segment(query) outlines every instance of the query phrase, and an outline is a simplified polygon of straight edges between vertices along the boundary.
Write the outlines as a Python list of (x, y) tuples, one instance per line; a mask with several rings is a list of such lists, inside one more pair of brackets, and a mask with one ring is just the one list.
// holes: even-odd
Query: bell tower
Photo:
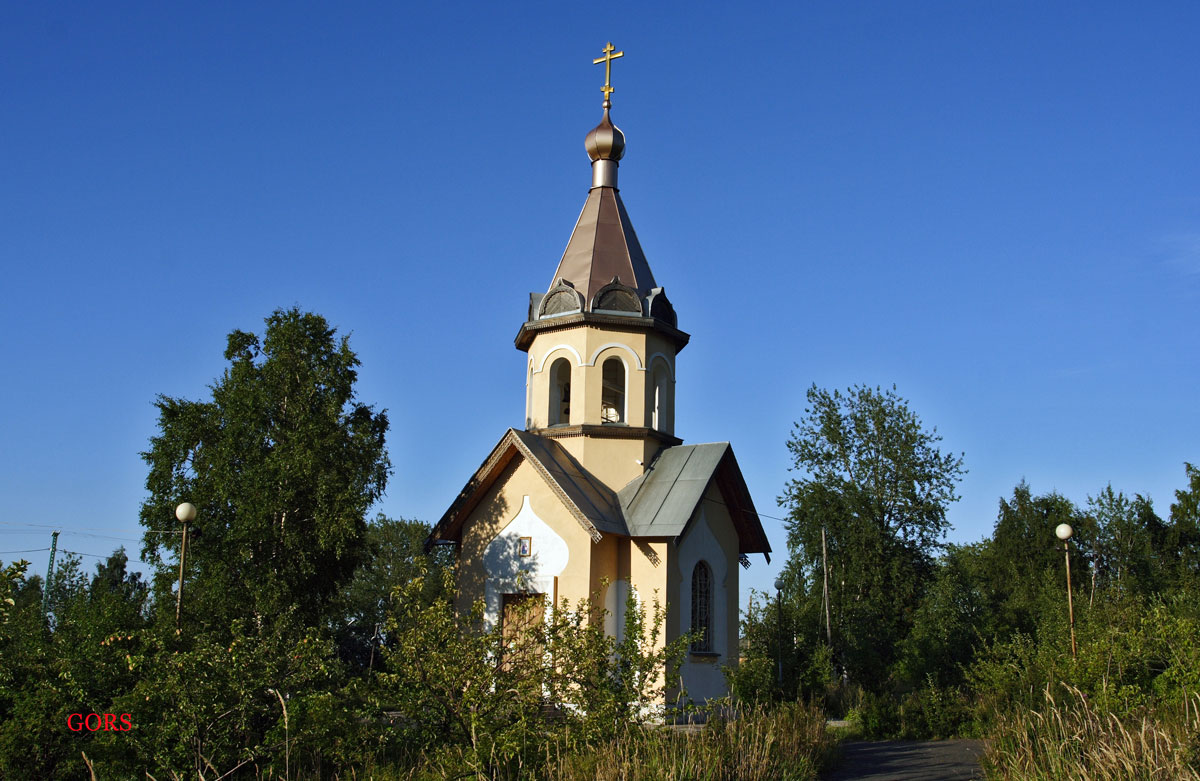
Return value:
[(640, 475), (660, 448), (682, 444), (674, 433), (675, 359), (690, 337), (678, 328), (677, 316), (662, 287), (656, 283), (619, 194), (616, 172), (625, 150), (625, 136), (610, 119), (612, 61), (624, 55), (609, 43), (595, 63), (606, 64), (602, 120), (585, 138), (585, 148), (592, 163), (592, 181), (583, 209), (546, 291), (531, 294), (527, 318), (515, 339), (516, 347), (528, 354), (525, 430), (557, 440), (578, 462), (615, 491)]

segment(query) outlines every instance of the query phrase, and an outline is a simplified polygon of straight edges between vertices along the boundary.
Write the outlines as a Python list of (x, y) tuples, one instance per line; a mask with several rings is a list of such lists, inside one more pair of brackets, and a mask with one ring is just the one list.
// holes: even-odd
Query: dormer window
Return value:
[(552, 364), (550, 374), (550, 384), (548, 424), (552, 426), (569, 424), (570, 418), (571, 370), (570, 361), (565, 358), (559, 358)]
[(619, 358), (613, 357), (604, 361), (602, 371), (601, 419), (603, 423), (610, 424), (626, 423), (626, 374), (624, 364)]
[(615, 275), (611, 282), (597, 292), (592, 301), (591, 312), (641, 317), (642, 313), (642, 305), (636, 289), (623, 285)]

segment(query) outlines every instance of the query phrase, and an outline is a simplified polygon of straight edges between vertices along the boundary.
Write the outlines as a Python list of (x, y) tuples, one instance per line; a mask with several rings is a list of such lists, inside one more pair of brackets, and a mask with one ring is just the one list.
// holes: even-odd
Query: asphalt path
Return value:
[(841, 760), (835, 768), (822, 777), (825, 781), (972, 781), (985, 778), (978, 760), (983, 752), (983, 743), (977, 740), (922, 741), (848, 741), (840, 744)]

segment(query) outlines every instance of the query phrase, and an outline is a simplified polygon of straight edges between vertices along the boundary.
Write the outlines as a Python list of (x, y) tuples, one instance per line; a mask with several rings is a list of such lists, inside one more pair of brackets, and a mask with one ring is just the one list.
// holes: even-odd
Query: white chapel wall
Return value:
[[(522, 506), (513, 519), (484, 549), (482, 559), (486, 575), (484, 594), (486, 628), (492, 629), (499, 619), (503, 594), (530, 592), (545, 594), (548, 600), (555, 596), (555, 579), (565, 570), (570, 558), (567, 542), (549, 525), (535, 514), (530, 504), (530, 497), (526, 494), (522, 499)], [(521, 538), (530, 538), (530, 556), (520, 556)]]
[(691, 605), (692, 573), (697, 563), (702, 560), (710, 566), (713, 582), (712, 623), (712, 650), (717, 656), (705, 657), (688, 654), (680, 670), (684, 688), (689, 698), (697, 703), (727, 695), (727, 688), (722, 666), (737, 661), (729, 656), (737, 650), (730, 648), (730, 637), (735, 635), (729, 626), (731, 602), (737, 604), (738, 574), (731, 564), (731, 557), (711, 524), (725, 520), (706, 498), (697, 508), (689, 527), (677, 547), (678, 589), (673, 601), (681, 634), (691, 630)]

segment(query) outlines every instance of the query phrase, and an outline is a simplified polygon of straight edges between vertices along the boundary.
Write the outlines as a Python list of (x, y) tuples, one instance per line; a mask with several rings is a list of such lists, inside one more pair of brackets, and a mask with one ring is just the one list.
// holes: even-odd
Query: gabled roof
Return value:
[(615, 493), (589, 473), (555, 440), (510, 428), (460, 492), (457, 498), (435, 526), (426, 542), (427, 549), (437, 540), (459, 540), (463, 523), (514, 458), (523, 458), (543, 477), (571, 514), (596, 542), (606, 533), (628, 535)]
[(622, 513), (631, 537), (671, 537), (677, 539), (682, 536), (709, 486), (714, 480), (738, 533), (740, 553), (765, 553), (769, 561), (770, 546), (729, 442), (670, 447), (662, 450), (644, 474), (629, 483), (618, 494)]
[(590, 306), (597, 292), (616, 278), (624, 285), (636, 290), (640, 299), (644, 299), (656, 286), (653, 276), (617, 189), (613, 187), (594, 187), (590, 190), (579, 218), (551, 282), (551, 288), (565, 279), (582, 295), (586, 306)]
[(729, 512), (739, 539), (739, 553), (770, 553), (771, 549), (729, 442), (670, 447), (661, 450), (646, 472), (615, 493), (580, 465), (556, 440), (525, 431), (508, 430), (461, 491), (458, 497), (434, 527), (426, 543), (427, 550), (438, 540), (460, 541), (463, 523), (515, 458), (525, 459), (541, 476), (595, 542), (608, 533), (631, 537), (681, 538), (708, 488), (714, 482)]

